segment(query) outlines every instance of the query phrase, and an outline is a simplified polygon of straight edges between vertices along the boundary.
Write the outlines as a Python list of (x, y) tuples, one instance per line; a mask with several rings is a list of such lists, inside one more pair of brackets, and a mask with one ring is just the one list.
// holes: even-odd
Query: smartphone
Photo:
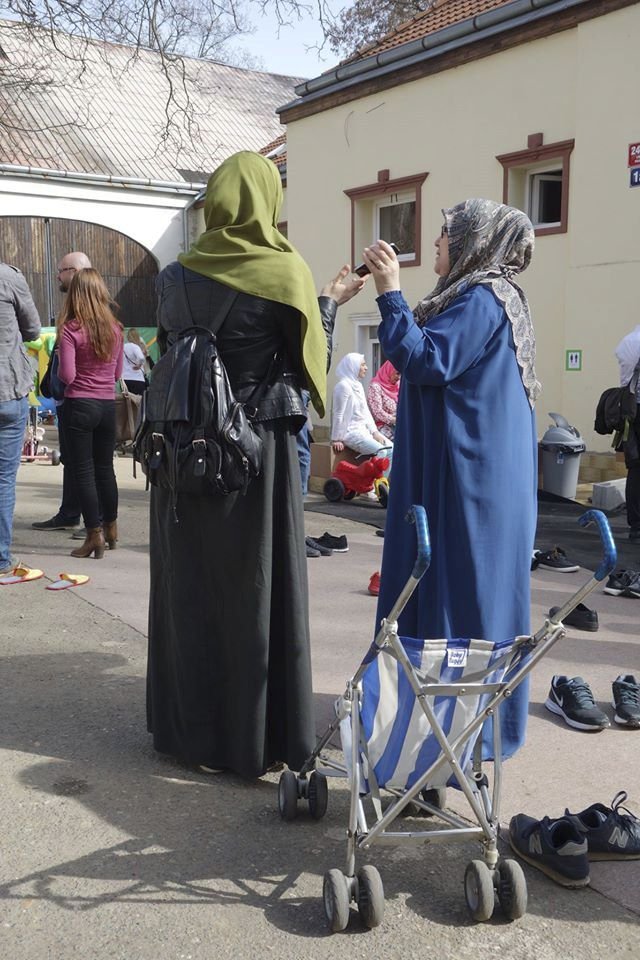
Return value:
[[(354, 268), (353, 273), (361, 277), (367, 276), (370, 272), (369, 267), (364, 263), (363, 263)], [(398, 246), (394, 243), (389, 243), (389, 245), (397, 256), (400, 252)]]

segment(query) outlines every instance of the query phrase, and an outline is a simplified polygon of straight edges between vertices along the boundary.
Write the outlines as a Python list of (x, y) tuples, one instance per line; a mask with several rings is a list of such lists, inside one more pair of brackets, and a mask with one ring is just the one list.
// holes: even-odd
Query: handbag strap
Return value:
[[(215, 335), (220, 331), (235, 301), (239, 295), (237, 291), (220, 284), (224, 291), (223, 295), (216, 300), (212, 295), (210, 299), (210, 323), (207, 329)], [(248, 398), (242, 405), (248, 419), (253, 420), (257, 414), (259, 404), (269, 386), (274, 382), (280, 358), (276, 351), (271, 361), (265, 377), (258, 383)], [(179, 286), (182, 303), (186, 314), (193, 326), (193, 316), (189, 301), (184, 267), (181, 267), (180, 278), (181, 282)]]
[[(211, 295), (210, 306), (209, 325), (206, 329), (215, 335), (220, 331), (234, 303), (238, 296), (238, 292), (221, 284), (220, 285), (224, 290), (222, 297), (217, 300)], [(190, 322), (188, 326), (194, 326), (193, 315), (189, 300), (185, 272), (185, 268), (181, 266), (178, 288), (180, 298), (184, 311)]]

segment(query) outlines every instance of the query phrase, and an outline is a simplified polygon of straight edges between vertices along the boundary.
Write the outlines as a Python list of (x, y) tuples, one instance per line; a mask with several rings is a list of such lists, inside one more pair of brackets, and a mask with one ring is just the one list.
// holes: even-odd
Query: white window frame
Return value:
[(540, 220), (535, 214), (539, 213), (540, 195), (540, 183), (544, 180), (562, 183), (562, 170), (552, 164), (541, 168), (535, 167), (526, 169), (526, 209), (534, 228), (557, 227), (561, 225), (561, 220), (549, 221)]
[[(380, 213), (381, 209), (400, 205), (406, 203), (413, 203), (416, 208), (417, 202), (415, 190), (413, 191), (409, 190), (382, 196), (374, 201), (373, 210), (372, 237), (372, 242), (380, 238), (381, 234), (380, 221)], [(414, 239), (413, 250), (399, 254), (398, 261), (415, 261), (417, 244), (415, 234)], [(415, 222), (417, 226), (418, 221), (416, 217)]]

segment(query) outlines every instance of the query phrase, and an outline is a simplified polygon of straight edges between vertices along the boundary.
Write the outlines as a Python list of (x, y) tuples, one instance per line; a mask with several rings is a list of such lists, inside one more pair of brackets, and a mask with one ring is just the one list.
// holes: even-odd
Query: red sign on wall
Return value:
[(628, 166), (631, 167), (640, 166), (640, 143), (629, 143), (628, 162)]

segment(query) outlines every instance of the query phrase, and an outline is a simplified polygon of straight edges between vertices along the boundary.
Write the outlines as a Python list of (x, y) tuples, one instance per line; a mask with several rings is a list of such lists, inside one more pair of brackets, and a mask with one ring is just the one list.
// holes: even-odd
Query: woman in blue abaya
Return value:
[[(403, 519), (413, 503), (426, 507), (432, 546), (432, 563), (400, 619), (400, 634), (426, 639), (466, 637), (498, 641), (530, 632), (530, 563), (536, 524), (537, 441), (533, 405), (541, 389), (534, 370), (535, 340), (526, 296), (512, 278), (528, 266), (535, 245), (532, 224), (521, 211), (488, 200), (472, 199), (446, 210), (440, 236), (436, 240), (435, 272), (440, 277), (434, 289), (411, 311), (399, 288), (399, 264), (391, 247), (381, 240), (365, 250), (364, 257), (375, 280), (381, 317), (379, 337), (384, 353), (402, 375), (377, 618), (387, 615), (410, 574), (415, 558), (415, 540)], [(529, 686), (525, 680), (501, 708), (502, 756), (511, 756), (525, 741)], [(491, 757), (491, 731), (484, 729), (485, 756)]]

